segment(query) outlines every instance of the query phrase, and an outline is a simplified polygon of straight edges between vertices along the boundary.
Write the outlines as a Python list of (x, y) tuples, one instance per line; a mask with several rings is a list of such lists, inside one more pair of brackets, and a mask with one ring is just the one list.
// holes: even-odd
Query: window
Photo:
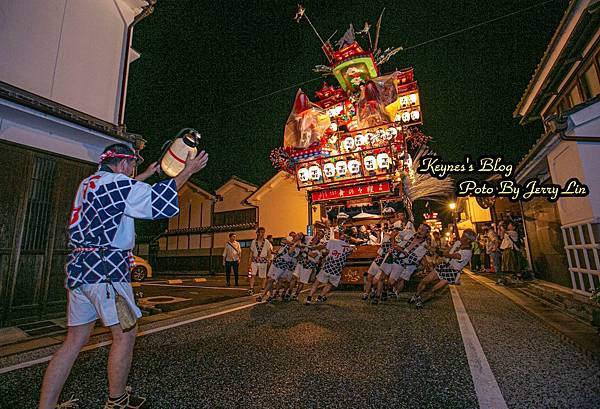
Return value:
[(576, 85), (569, 91), (568, 96), (568, 97), (570, 104), (570, 106), (573, 107), (583, 102), (577, 85)]
[(284, 239), (284, 237), (279, 237), (277, 238), (273, 238), (271, 241), (272, 245), (275, 246), (281, 246), (282, 242)]
[(252, 241), (252, 239), (247, 239), (249, 240), (239, 240), (240, 248), (250, 248), (251, 243)]
[(569, 110), (572, 106), (571, 104), (570, 106), (570, 101), (568, 97), (565, 97), (561, 99), (559, 103), (558, 110), (561, 114), (562, 113)]
[(252, 209), (235, 210), (235, 211), (218, 212), (213, 214), (213, 226), (235, 225), (240, 224), (245, 224), (256, 223), (257, 220), (256, 215), (256, 209), (252, 208)]
[(582, 90), (584, 98), (587, 100), (592, 98), (599, 94), (600, 94), (600, 83), (595, 65), (592, 63), (584, 72), (581, 78)]
[(35, 250), (42, 251), (47, 244), (47, 238), (52, 221), (52, 211), (53, 207), (52, 194), (54, 185), (56, 164), (53, 159), (42, 157), (35, 157), (32, 179), (32, 185), (29, 195), (22, 246), (23, 250)]

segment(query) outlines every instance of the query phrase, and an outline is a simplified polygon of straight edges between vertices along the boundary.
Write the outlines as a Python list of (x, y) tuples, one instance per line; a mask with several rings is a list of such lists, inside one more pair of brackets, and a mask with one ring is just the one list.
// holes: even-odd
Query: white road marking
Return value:
[[(207, 315), (186, 320), (163, 326), (158, 327), (143, 331), (140, 331), (137, 335), (137, 337), (145, 336), (173, 328), (185, 325), (204, 320), (251, 307), (262, 303), (260, 302), (253, 302), (253, 303), (240, 306)], [(14, 371), (50, 361), (53, 355), (48, 355), (48, 356), (2, 368), (0, 368), (0, 374), (8, 373)], [(103, 347), (112, 344), (112, 340), (109, 340), (86, 346), (81, 351), (87, 351)]]
[(454, 286), (450, 286), (450, 290), (466, 354), (480, 409), (508, 409), (507, 405), (503, 397), (496, 379), (486, 358), (473, 326), (469, 318), (457, 288)]
[(147, 284), (143, 284), (143, 286), (169, 287), (182, 288), (195, 288), (212, 289), (219, 290), (238, 291), (242, 291), (246, 292), (249, 290), (245, 288), (217, 287), (211, 286), (184, 285), (180, 285), (160, 284), (149, 283)]

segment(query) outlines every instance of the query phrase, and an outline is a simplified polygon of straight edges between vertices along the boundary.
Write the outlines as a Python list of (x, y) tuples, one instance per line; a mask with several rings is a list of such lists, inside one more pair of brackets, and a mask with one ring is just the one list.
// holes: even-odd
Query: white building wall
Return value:
[[(559, 185), (564, 186), (569, 179), (574, 178), (578, 178), (582, 183), (586, 183), (586, 176), (582, 159), (580, 155), (580, 150), (576, 142), (570, 142), (562, 141), (548, 154), (548, 163), (551, 176), (552, 182)], [(558, 200), (558, 207), (562, 225), (572, 224), (589, 220), (593, 217), (593, 212), (590, 200), (590, 197), (563, 197)]]
[(600, 143), (596, 143), (578, 142), (578, 148), (585, 177), (581, 181), (587, 185), (590, 191), (588, 197), (589, 203), (593, 217), (600, 220)]
[[(558, 207), (566, 250), (573, 291), (583, 294), (589, 294), (590, 289), (600, 288), (600, 160), (600, 143), (583, 141), (566, 141), (562, 140), (549, 154), (548, 159), (549, 169), (553, 182), (564, 186), (569, 179), (576, 178), (582, 183), (586, 184), (589, 190), (589, 195), (585, 197), (569, 197), (559, 198)], [(587, 115), (581, 121), (582, 127), (572, 126), (566, 133), (573, 137), (586, 138), (600, 137), (600, 122), (597, 115)], [(577, 125), (571, 116), (570, 121), (571, 125)], [(583, 110), (574, 115), (580, 114), (587, 113)]]
[(125, 58), (130, 49), (126, 43), (128, 27), (134, 17), (135, 11), (120, 0), (0, 0), (0, 80), (12, 85), (114, 124), (118, 124), (119, 107)]

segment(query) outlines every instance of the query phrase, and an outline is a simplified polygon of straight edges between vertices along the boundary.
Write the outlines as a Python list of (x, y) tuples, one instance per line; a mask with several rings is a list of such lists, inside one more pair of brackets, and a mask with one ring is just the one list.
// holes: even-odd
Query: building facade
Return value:
[(600, 95), (600, 1), (587, 0), (583, 1), (571, 1), (535, 72), (514, 113), (523, 124), (538, 120), (544, 123), (545, 132), (516, 168), (516, 180), (521, 184), (532, 178), (564, 186), (572, 177), (589, 186), (589, 195), (585, 197), (564, 197), (553, 203), (540, 198), (522, 203), (530, 258), (537, 275), (554, 282), (571, 287), (574, 292), (588, 295), (589, 290), (600, 287)]
[[(265, 227), (267, 235), (272, 235), (275, 246), (292, 231), (306, 231), (309, 211), (305, 193), (298, 190), (295, 182), (286, 172), (280, 172), (259, 187), (233, 176), (212, 195), (189, 182), (180, 192), (180, 200), (182, 211), (179, 217), (170, 220), (168, 230), (159, 238), (159, 246), (157, 268), (162, 272), (172, 271), (213, 272), (217, 273), (222, 271), (222, 254), (230, 233), (235, 233), (242, 248), (242, 259), (240, 271), (246, 271), (249, 258), (249, 247), (258, 226)], [(149, 247), (139, 246), (139, 256), (149, 256)], [(314, 220), (320, 211), (318, 206), (311, 206)]]
[(124, 142), (141, 149), (143, 143), (141, 137), (126, 132), (123, 122), (128, 66), (139, 55), (130, 47), (133, 25), (151, 12), (154, 1), (130, 0), (117, 0), (109, 2), (84, 2), (69, 0), (45, 0), (0, 1), (0, 148), (2, 152), (0, 167), (4, 180), (0, 185), (0, 327), (61, 314), (65, 307), (64, 267), (67, 251), (67, 229), (71, 203), (80, 180), (96, 170), (98, 158), (104, 147), (112, 143)]

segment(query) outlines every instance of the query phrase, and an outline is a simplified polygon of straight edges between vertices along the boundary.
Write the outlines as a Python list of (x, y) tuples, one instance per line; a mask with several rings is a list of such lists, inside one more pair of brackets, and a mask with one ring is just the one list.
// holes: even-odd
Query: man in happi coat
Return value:
[(109, 398), (104, 409), (123, 408), (143, 408), (147, 399), (132, 395), (126, 385), (131, 363), (137, 328), (125, 332), (121, 327), (115, 300), (117, 294), (124, 299), (138, 319), (141, 313), (135, 302), (130, 282), (131, 252), (135, 242), (134, 219), (159, 219), (172, 217), (179, 213), (177, 192), (192, 175), (205, 167), (209, 158), (203, 151), (194, 158), (188, 156), (184, 169), (178, 176), (150, 185), (142, 182), (158, 170), (158, 164), (153, 164), (143, 173), (133, 178), (139, 157), (127, 144), (113, 144), (106, 148), (100, 158), (99, 170), (81, 182), (74, 200), (68, 232), (71, 251), (66, 266), (66, 285), (68, 296), (67, 319), (68, 331), (64, 343), (51, 360), (44, 377), (39, 408), (44, 409), (55, 408), (63, 386), (81, 349), (87, 342), (98, 318), (111, 330), (112, 339), (108, 368)]

